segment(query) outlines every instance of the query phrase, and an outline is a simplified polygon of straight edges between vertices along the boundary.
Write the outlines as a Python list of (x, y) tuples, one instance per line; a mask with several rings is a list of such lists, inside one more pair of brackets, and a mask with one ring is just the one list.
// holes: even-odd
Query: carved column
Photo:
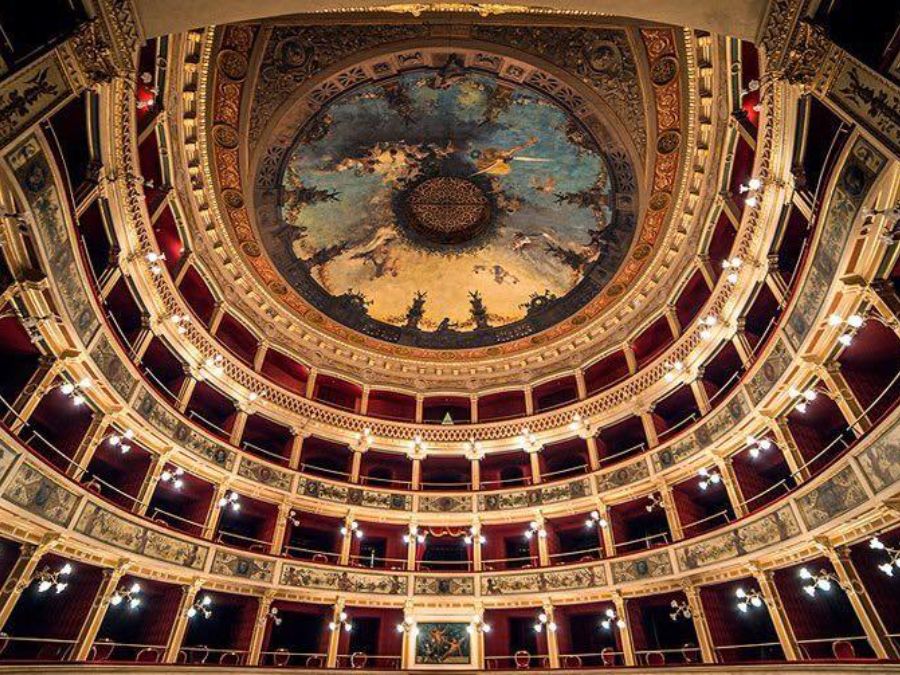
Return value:
[(732, 339), (732, 343), (743, 365), (746, 366), (753, 359), (753, 349), (747, 337), (745, 328), (746, 324), (746, 318), (742, 317), (737, 320), (736, 325), (737, 329)]
[(704, 368), (699, 367), (696, 378), (690, 382), (690, 386), (701, 415), (705, 415), (711, 410), (711, 406), (707, 392), (703, 382)]
[(340, 620), (340, 614), (344, 611), (345, 601), (343, 598), (338, 598), (335, 604), (332, 617), (332, 621), (336, 626), (329, 636), (326, 664), (326, 668), (334, 668), (337, 666), (340, 637), (343, 627)]
[(647, 444), (649, 448), (656, 447), (659, 443), (658, 435), (653, 418), (653, 413), (654, 407), (651, 406), (645, 410), (640, 411), (639, 414), (643, 427), (644, 432), (647, 440)]
[(782, 276), (778, 266), (778, 254), (770, 254), (767, 259), (768, 265), (765, 277), (765, 283), (779, 304), (783, 306), (787, 298), (788, 291), (786, 283)]
[(532, 483), (536, 485), (542, 483), (540, 459), (540, 446), (537, 446), (537, 448), (530, 451), (526, 451), (529, 457), (529, 460), (532, 478)]
[(338, 561), (340, 565), (348, 565), (350, 560), (351, 550), (353, 538), (355, 536), (351, 526), (353, 521), (355, 520), (352, 513), (348, 512), (344, 519), (343, 523), (346, 533), (343, 537), (341, 543), (341, 547)]
[(611, 558), (616, 555), (610, 518), (609, 509), (606, 504), (601, 502), (597, 504), (596, 508), (601, 518), (607, 523), (606, 527), (601, 527), (598, 523), (597, 527), (604, 553), (604, 557)]
[(786, 417), (780, 417), (770, 421), (769, 425), (777, 446), (781, 451), (790, 470), (794, 478), (798, 483), (806, 481), (810, 475), (809, 469), (805, 465), (805, 463), (787, 422)]
[(417, 490), (421, 489), (421, 459), (416, 458), (412, 459), (411, 474), (411, 490)]
[(481, 531), (481, 521), (475, 520), (472, 526), (472, 551), (473, 571), (478, 572), (483, 571), (483, 554), (482, 545), (480, 541)]
[(351, 460), (350, 482), (355, 483), (359, 483), (360, 479), (361, 463), (364, 454), (367, 449), (367, 446), (364, 445), (360, 446), (356, 446), (352, 447)]
[(707, 254), (701, 254), (697, 256), (698, 267), (704, 279), (709, 290), (713, 290), (716, 283), (716, 273), (712, 266), (711, 260)]
[(260, 598), (256, 617), (250, 642), (248, 649), (247, 666), (255, 666), (259, 665), (261, 652), (266, 630), (269, 620), (269, 614), (274, 598), (274, 590), (270, 589)]
[(635, 650), (630, 628), (630, 620), (628, 614), (625, 600), (619, 591), (614, 591), (612, 597), (617, 616), (626, 622), (626, 628), (619, 631), (623, 654), (623, 659), (626, 666), (636, 666), (636, 660)]
[(239, 405), (236, 412), (232, 428), (229, 435), (229, 442), (233, 445), (240, 447), (240, 444), (249, 415), (248, 411)]
[(153, 332), (151, 319), (149, 315), (142, 313), (141, 320), (140, 330), (130, 347), (132, 359), (136, 362), (140, 362), (146, 353), (155, 336)]
[(162, 661), (163, 663), (170, 664), (176, 663), (177, 657), (181, 647), (189, 619), (188, 615), (188, 611), (193, 605), (200, 589), (201, 581), (198, 579), (190, 585), (182, 587), (182, 597), (178, 609), (177, 614), (167, 641), (166, 648)]
[(292, 437), (289, 462), (289, 468), (297, 471), (300, 467), (302, 448), (304, 440), (307, 436), (302, 429), (291, 428)]
[(359, 413), (361, 415), (368, 415), (369, 400), (371, 391), (371, 387), (367, 384), (363, 384), (362, 386), (360, 406)]
[(524, 395), (525, 411), (526, 415), (534, 415), (534, 408), (533, 391), (531, 385), (526, 385), (524, 388)]
[(766, 601), (770, 616), (786, 659), (790, 661), (796, 661), (801, 659), (801, 651), (784, 608), (782, 600), (774, 581), (772, 570), (764, 570), (756, 564), (751, 564), (750, 569), (759, 587), (760, 592)]
[(253, 366), (254, 371), (259, 372), (261, 371), (269, 348), (269, 344), (267, 340), (261, 340), (258, 344), (257, 350), (254, 355)]
[(18, 557), (5, 583), (0, 591), (0, 631), (4, 627), (18, 600), (22, 593), (32, 582), (34, 572), (44, 554), (52, 548), (58, 539), (58, 534), (47, 533), (39, 544), (22, 544)]
[(716, 656), (712, 638), (708, 623), (698, 589), (691, 582), (685, 582), (682, 587), (688, 603), (691, 609), (692, 619), (697, 636), (703, 663), (712, 664), (716, 662)]
[(126, 560), (121, 560), (116, 568), (103, 570), (103, 579), (97, 591), (91, 608), (88, 613), (87, 617), (81, 628), (73, 649), (68, 660), (75, 661), (86, 661), (109, 607), (111, 597), (117, 591), (120, 580), (130, 566), (130, 562)]
[(185, 377), (177, 394), (177, 409), (183, 413), (186, 411), (198, 380), (188, 366), (185, 366)]
[(574, 375), (576, 383), (577, 395), (579, 400), (584, 400), (587, 396), (587, 391), (584, 372), (580, 367), (574, 371)]
[(747, 514), (747, 509), (742, 492), (738, 483), (734, 470), (731, 456), (727, 457), (714, 457), (715, 463), (722, 477), (722, 481), (733, 509), (736, 517), (740, 518)]
[(105, 415), (95, 414), (82, 440), (74, 451), (71, 463), (67, 465), (66, 474), (78, 482), (84, 474), (97, 448), (102, 441), (104, 433), (109, 425), (109, 418)]
[(625, 343), (622, 348), (623, 353), (625, 357), (629, 374), (635, 374), (637, 371), (637, 362), (633, 347), (630, 343)]
[[(539, 533), (535, 533), (533, 537), (537, 540), (538, 556), (538, 562), (541, 567), (546, 567), (550, 565), (550, 558), (548, 542), (548, 537), (539, 535)], [(546, 528), (546, 522), (542, 513), (538, 513), (534, 519), (540, 528)]]
[(225, 303), (220, 301), (215, 302), (213, 312), (210, 320), (210, 324), (208, 329), (210, 334), (215, 335), (219, 328), (226, 312)]
[(478, 406), (478, 396), (473, 393), (470, 397), (470, 418), (473, 425), (479, 421)]
[(675, 305), (671, 304), (667, 304), (665, 308), (665, 316), (673, 336), (677, 337), (682, 334), (682, 326), (677, 314)]
[(900, 322), (898, 318), (900, 314), (900, 299), (890, 280), (879, 279), (872, 281), (865, 291), (865, 297), (871, 304), (888, 328), (892, 330), (899, 339), (900, 337)]
[(22, 428), (44, 396), (52, 387), (59, 373), (62, 369), (62, 363), (51, 356), (47, 355), (39, 357), (38, 367), (23, 387), (21, 392), (10, 404), (12, 410), (5, 411), (4, 422), (10, 429), (12, 433), (16, 433)]
[(887, 630), (859, 576), (850, 556), (849, 547), (834, 548), (828, 541), (818, 541), (820, 548), (830, 561), (845, 593), (853, 608), (871, 646), (876, 656), (881, 659), (900, 659), (900, 653), (890, 637)]
[(598, 452), (596, 437), (592, 435), (585, 438), (589, 462), (589, 467), (592, 472), (597, 471), (600, 467), (600, 463), (599, 450)]
[(670, 531), (674, 540), (680, 540), (684, 538), (683, 529), (672, 492), (671, 486), (664, 484), (659, 484), (658, 489), (663, 505)]
[(472, 490), (476, 491), (480, 489), (481, 480), (480, 471), (480, 459), (474, 458), (470, 460)]
[(315, 392), (315, 387), (317, 376), (317, 369), (313, 367), (310, 369), (308, 379), (306, 385), (306, 389), (305, 394), (306, 398), (313, 399)]
[(205, 539), (212, 539), (217, 528), (221, 514), (222, 508), (219, 503), (229, 489), (226, 484), (221, 484), (216, 487), (204, 525), (202, 537)]
[(560, 659), (558, 638), (556, 631), (550, 630), (549, 625), (555, 623), (555, 612), (551, 600), (544, 600), (542, 610), (547, 616), (548, 621), (546, 627), (546, 632), (549, 664), (550, 668), (555, 669), (560, 668)]
[(408, 536), (409, 540), (407, 544), (406, 569), (413, 572), (416, 568), (416, 563), (418, 542), (416, 534), (414, 534), (415, 522), (411, 522), (408, 531)]
[(424, 397), (422, 394), (416, 394), (415, 409), (415, 423), (421, 423), (423, 419), (423, 415)]
[(270, 548), (270, 554), (275, 555), (280, 555), (283, 547), (287, 528), (288, 519), (291, 509), (291, 503), (284, 501), (279, 504), (277, 518), (274, 528), (272, 542)]
[(162, 454), (155, 456), (145, 476), (135, 501), (132, 506), (132, 511), (139, 515), (146, 515), (151, 500), (169, 457), (171, 450)]
[(864, 407), (856, 397), (846, 380), (841, 371), (841, 364), (837, 361), (832, 361), (817, 369), (817, 373), (826, 385), (828, 389), (834, 396), (834, 401), (844, 416), (847, 422), (859, 435), (863, 435), (873, 426), (864, 412)]

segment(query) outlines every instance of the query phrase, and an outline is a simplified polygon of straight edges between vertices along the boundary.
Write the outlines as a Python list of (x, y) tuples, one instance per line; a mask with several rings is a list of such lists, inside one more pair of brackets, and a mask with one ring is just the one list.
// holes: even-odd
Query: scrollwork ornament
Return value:
[(794, 39), (786, 52), (784, 64), (781, 70), (782, 77), (789, 83), (807, 89), (811, 87), (822, 67), (827, 61), (832, 44), (821, 27), (806, 21), (802, 21), (798, 23)]
[(102, 84), (107, 84), (120, 73), (116, 65), (111, 45), (99, 19), (94, 19), (84, 23), (73, 36), (71, 48), (78, 68), (90, 86)]

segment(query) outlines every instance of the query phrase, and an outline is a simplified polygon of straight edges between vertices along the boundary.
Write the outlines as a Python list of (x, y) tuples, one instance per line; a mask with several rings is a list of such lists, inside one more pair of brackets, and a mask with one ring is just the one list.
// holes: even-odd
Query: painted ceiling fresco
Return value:
[(547, 95), (483, 72), (466, 69), (451, 58), (445, 68), (411, 71), (388, 80), (367, 84), (337, 97), (304, 126), (283, 167), (279, 193), (280, 222), (262, 226), (263, 240), (283, 274), (314, 306), (350, 327), (391, 341), (433, 347), (462, 347), (496, 343), (534, 333), (572, 314), (603, 287), (627, 251), (634, 229), (634, 216), (622, 217), (615, 207), (615, 185), (603, 149), (576, 119)]

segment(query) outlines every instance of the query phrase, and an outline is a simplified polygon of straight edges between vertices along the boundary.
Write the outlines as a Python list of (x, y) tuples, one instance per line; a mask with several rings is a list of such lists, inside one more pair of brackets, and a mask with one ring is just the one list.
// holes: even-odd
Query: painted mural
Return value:
[(264, 242), (284, 275), (314, 306), (349, 326), (386, 339), (432, 347), (476, 346), (517, 338), (556, 323), (593, 297), (617, 268), (634, 232), (634, 215), (622, 216), (616, 209), (615, 181), (601, 149), (577, 119), (545, 94), (465, 67), (451, 59), (444, 68), (412, 71), (384, 81), (369, 83), (336, 98), (303, 128), (283, 168), (279, 194), (280, 222), (262, 226)]
[(471, 665), (472, 659), (470, 636), (468, 632), (469, 625), (465, 623), (422, 623), (418, 625), (418, 634), (416, 640), (415, 665)]

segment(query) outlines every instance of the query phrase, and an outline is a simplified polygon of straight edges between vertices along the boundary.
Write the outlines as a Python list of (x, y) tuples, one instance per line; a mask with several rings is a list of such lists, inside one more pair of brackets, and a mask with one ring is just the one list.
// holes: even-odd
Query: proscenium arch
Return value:
[[(689, 27), (755, 41), (766, 12), (767, 0), (747, 0), (737, 3), (727, 0), (578, 0), (512, 0), (507, 3), (464, 3), (469, 4), (529, 7), (539, 11), (618, 16)], [(138, 18), (146, 37), (177, 33), (200, 27), (303, 13), (362, 11), (406, 4), (436, 4), (432, 3), (405, 3), (392, 0), (189, 0), (134, 0)], [(473, 11), (473, 20), (477, 20), (479, 15)]]

